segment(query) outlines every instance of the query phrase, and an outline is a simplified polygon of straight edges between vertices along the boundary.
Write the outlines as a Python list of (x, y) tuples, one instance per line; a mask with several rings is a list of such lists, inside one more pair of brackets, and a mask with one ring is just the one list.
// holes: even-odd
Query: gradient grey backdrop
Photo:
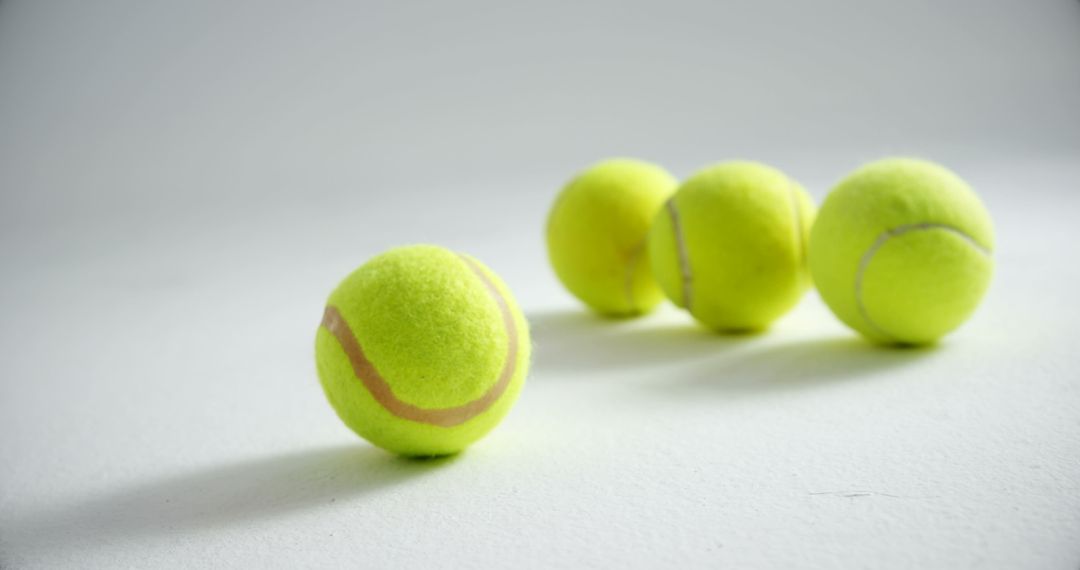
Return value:
[(208, 204), (240, 209), (244, 201), (321, 200), (340, 192), (363, 193), (375, 202), (386, 192), (437, 193), (444, 182), (496, 181), (512, 193), (551, 191), (533, 184), (534, 175), (559, 177), (605, 154), (628, 154), (662, 161), (680, 174), (719, 158), (737, 156), (771, 160), (821, 156), (841, 174), (852, 163), (884, 153), (1075, 153), (1080, 146), (1080, 3), (1065, 0), (827, 1), (812, 2), (406, 2), (4, 2), (0, 10), (0, 167), (3, 226), (39, 225), (59, 215), (90, 212), (122, 218)]

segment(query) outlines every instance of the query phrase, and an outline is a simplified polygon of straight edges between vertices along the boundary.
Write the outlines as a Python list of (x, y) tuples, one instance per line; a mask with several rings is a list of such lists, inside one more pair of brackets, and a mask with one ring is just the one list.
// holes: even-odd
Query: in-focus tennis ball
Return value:
[(599, 313), (614, 316), (629, 316), (651, 311), (662, 299), (662, 294), (650, 274), (645, 243), (650, 224), (658, 211), (677, 185), (677, 180), (661, 167), (643, 161), (628, 159), (612, 159), (597, 164), (576, 176), (563, 188), (550, 212), (547, 223), (547, 244), (550, 261), (559, 279), (568, 290), (588, 306)]
[(805, 246), (815, 214), (815, 205), (803, 188), (781, 172), (763, 164), (745, 161), (733, 161), (707, 167), (684, 182), (656, 218), (649, 236), (648, 247), (653, 273), (667, 297), (707, 327), (720, 331), (760, 330), (793, 307), (811, 284), (806, 266)]
[(316, 358), (319, 377), (329, 401), (345, 424), (368, 441), (389, 451), (408, 456), (432, 456), (456, 453), (483, 436), (503, 418), (518, 396), (528, 369), (531, 345), (527, 323), (503, 281), (475, 258), (436, 246), (418, 245), (396, 248), (374, 257), (347, 277), (330, 295), (316, 340)]
[(923, 344), (935, 341), (963, 323), (975, 309), (989, 285), (993, 268), (992, 251), (994, 235), (991, 218), (976, 194), (958, 176), (941, 166), (924, 160), (895, 158), (877, 161), (861, 167), (840, 182), (825, 200), (810, 239), (810, 266), (820, 294), (839, 319), (869, 339), (883, 344)]

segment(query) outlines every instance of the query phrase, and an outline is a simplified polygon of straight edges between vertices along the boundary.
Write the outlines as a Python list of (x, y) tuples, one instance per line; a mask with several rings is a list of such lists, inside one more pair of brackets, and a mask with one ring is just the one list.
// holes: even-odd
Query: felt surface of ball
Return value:
[(870, 163), (856, 170), (837, 185), (825, 200), (811, 235), (809, 256), (812, 275), (823, 299), (840, 320), (869, 339), (884, 344), (929, 344), (958, 327), (970, 316), (987, 290), (993, 270), (994, 232), (990, 216), (976, 194), (957, 175), (939, 165), (924, 160), (895, 158)]
[(348, 427), (375, 445), (398, 454), (413, 456), (433, 456), (457, 453), (489, 432), (506, 414), (518, 396), (528, 370), (531, 346), (527, 322), (505, 284), (492, 271), (472, 257), (435, 246), (420, 245), (395, 248), (375, 257), (345, 278), (329, 297), (316, 340), (316, 359), (319, 378), (332, 407)]
[(614, 316), (629, 316), (651, 311), (662, 299), (662, 295), (649, 270), (646, 237), (654, 216), (677, 185), (676, 179), (661, 167), (634, 159), (613, 159), (596, 164), (574, 178), (562, 189), (548, 216), (546, 238), (550, 262), (563, 285), (588, 307), (602, 314)]
[(708, 328), (724, 331), (761, 330), (795, 305), (810, 285), (805, 246), (816, 209), (810, 197), (801, 186), (781, 172), (763, 164), (745, 161), (733, 161), (707, 167), (686, 180), (658, 214), (649, 235), (648, 246), (653, 273), (667, 297)]

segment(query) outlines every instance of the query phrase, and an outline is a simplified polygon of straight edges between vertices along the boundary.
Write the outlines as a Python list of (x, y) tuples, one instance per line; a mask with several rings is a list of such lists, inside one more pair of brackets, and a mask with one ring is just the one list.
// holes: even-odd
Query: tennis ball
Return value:
[(472, 257), (435, 246), (417, 245), (392, 249), (373, 258), (352, 273), (330, 294), (316, 340), (316, 359), (319, 378), (332, 407), (347, 426), (378, 447), (406, 456), (433, 456), (457, 453), (486, 434), (503, 418), (518, 397), (529, 367), (530, 339), (526, 321), (504, 283), (492, 271)]
[(613, 316), (629, 316), (649, 312), (662, 300), (662, 294), (650, 274), (645, 243), (649, 227), (655, 215), (677, 185), (677, 180), (661, 167), (643, 161), (628, 159), (613, 159), (598, 163), (575, 177), (562, 189), (550, 212), (547, 223), (547, 244), (550, 261), (559, 279), (568, 290), (590, 308), (602, 314)]
[(884, 344), (923, 344), (933, 342), (961, 325), (975, 309), (987, 289), (993, 269), (991, 254), (994, 238), (991, 218), (975, 193), (958, 176), (941, 166), (924, 160), (893, 158), (870, 163), (856, 170), (835, 187), (825, 201), (811, 235), (809, 255), (812, 274), (823, 299), (840, 320), (869, 339)]
[(649, 235), (648, 247), (653, 273), (667, 297), (708, 328), (723, 331), (760, 330), (793, 307), (811, 284), (805, 261), (805, 245), (816, 208), (803, 188), (781, 172), (763, 164), (745, 161), (733, 161), (707, 167), (684, 182), (656, 218)]

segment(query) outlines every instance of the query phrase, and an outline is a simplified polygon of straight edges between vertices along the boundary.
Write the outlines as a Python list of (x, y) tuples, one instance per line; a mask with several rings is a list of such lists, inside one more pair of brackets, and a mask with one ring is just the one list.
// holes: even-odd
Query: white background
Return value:
[[(1065, 0), (829, 1), (817, 2), (599, 3), (415, 2), (2, 2), (0, 12), (0, 568), (229, 567), (416, 567), (1057, 568), (1080, 568), (1080, 358), (1076, 339), (1080, 186), (1080, 3)], [(937, 159), (968, 179), (986, 201), (1000, 233), (995, 283), (974, 319), (935, 349), (899, 351), (872, 348), (838, 323), (813, 294), (765, 335), (723, 337), (703, 331), (670, 305), (640, 321), (608, 322), (589, 316), (561, 289), (547, 266), (541, 228), (554, 193), (574, 172), (607, 155), (655, 159), (681, 177), (712, 161), (740, 157), (770, 162), (802, 182), (819, 201), (839, 178), (862, 162), (892, 153)], [(477, 255), (505, 278), (530, 318), (536, 350), (532, 373), (518, 406), (494, 433), (457, 458), (429, 463), (396, 459), (355, 438), (333, 415), (314, 376), (313, 341), (325, 297), (343, 275), (385, 247), (428, 241)]]

